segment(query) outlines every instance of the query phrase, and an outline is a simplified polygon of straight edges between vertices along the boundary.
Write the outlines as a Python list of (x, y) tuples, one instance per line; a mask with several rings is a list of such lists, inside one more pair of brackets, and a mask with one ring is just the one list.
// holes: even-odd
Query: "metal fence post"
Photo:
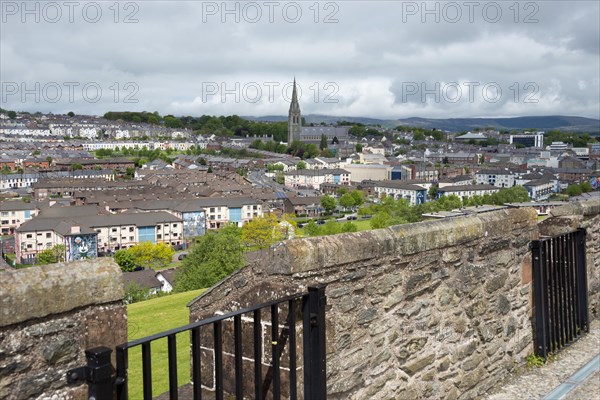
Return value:
[(85, 351), (87, 362), (87, 366), (74, 369), (67, 372), (67, 382), (72, 383), (81, 380), (86, 380), (88, 385), (88, 400), (113, 400), (114, 374), (114, 369), (111, 363), (111, 357), (112, 349), (105, 347), (96, 347)]
[(578, 299), (580, 314), (578, 317), (579, 326), (582, 331), (589, 332), (588, 292), (588, 289), (586, 259), (586, 230), (580, 227), (577, 231), (576, 256), (577, 274), (577, 285), (579, 289), (579, 294)]
[(538, 239), (530, 243), (530, 247), (532, 251), (532, 260), (533, 288), (535, 315), (535, 354), (542, 357), (546, 358), (547, 354), (547, 344), (546, 319), (547, 317), (545, 299), (546, 295), (543, 280), (542, 258), (543, 254), (541, 243)]
[(326, 400), (327, 396), (326, 379), (326, 340), (325, 317), (326, 296), (325, 295), (325, 286), (308, 287), (309, 294), (304, 298), (303, 305), (303, 315), (304, 369), (304, 399), (309, 400)]

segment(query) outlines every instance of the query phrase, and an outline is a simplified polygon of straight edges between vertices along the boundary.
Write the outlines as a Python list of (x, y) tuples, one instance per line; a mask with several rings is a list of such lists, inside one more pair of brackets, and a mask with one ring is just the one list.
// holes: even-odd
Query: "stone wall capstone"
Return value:
[(83, 384), (67, 385), (66, 372), (70, 369), (86, 365), (84, 350), (102, 345), (112, 348), (127, 341), (126, 309), (122, 300), (124, 296), (121, 271), (111, 258), (69, 263), (0, 271), (0, 399), (86, 399), (87, 387)]

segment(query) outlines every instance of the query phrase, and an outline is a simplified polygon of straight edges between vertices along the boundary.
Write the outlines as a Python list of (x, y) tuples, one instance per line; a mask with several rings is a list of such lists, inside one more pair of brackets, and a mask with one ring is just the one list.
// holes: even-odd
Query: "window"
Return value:
[(7, 212), (2, 212), (1, 215), (3, 216), (7, 216), (10, 214)]
[(157, 239), (161, 239), (162, 237), (162, 235), (161, 234), (157, 234)]
[(134, 227), (129, 227), (129, 232), (134, 232)]
[(215, 208), (213, 207), (214, 208), (210, 208), (210, 213), (214, 213), (215, 212)]
[(129, 239), (130, 241), (134, 241), (134, 236), (130, 236)]
[(113, 228), (112, 227), (111, 232), (117, 232), (117, 228)]
[(172, 236), (176, 237), (179, 235), (177, 233), (173, 233)]
[(10, 222), (7, 220), (3, 220), (2, 219), (1, 224), (7, 224)]
[(157, 225), (157, 230), (159, 230), (160, 231), (162, 227), (161, 225)]
[(30, 249), (32, 248), (32, 244), (27, 244), (27, 248)]
[(26, 238), (31, 239), (32, 238), (32, 234), (28, 234), (27, 233)]
[(51, 233), (47, 232), (49, 233), (46, 233), (46, 238), (51, 238)]
[(178, 223), (177, 225), (176, 223), (172, 225), (173, 228), (177, 228), (178, 227)]

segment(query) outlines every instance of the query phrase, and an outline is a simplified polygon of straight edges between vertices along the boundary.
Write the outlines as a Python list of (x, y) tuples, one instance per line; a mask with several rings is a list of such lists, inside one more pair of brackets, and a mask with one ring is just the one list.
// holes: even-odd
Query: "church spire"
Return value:
[(288, 143), (290, 146), (293, 141), (300, 140), (300, 135), (302, 130), (301, 121), (301, 113), (297, 95), (297, 90), (295, 77), (294, 76), (292, 97), (289, 110), (288, 117)]

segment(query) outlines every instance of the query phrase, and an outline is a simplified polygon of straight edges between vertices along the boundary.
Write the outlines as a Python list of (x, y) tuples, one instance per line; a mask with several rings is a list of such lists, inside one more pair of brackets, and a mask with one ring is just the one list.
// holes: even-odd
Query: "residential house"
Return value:
[(407, 199), (411, 205), (418, 205), (426, 202), (428, 188), (424, 186), (396, 180), (387, 180), (383, 181), (375, 182), (374, 189), (373, 189), (379, 198), (391, 196), (396, 199)]
[(487, 194), (490, 195), (494, 193), (499, 191), (499, 188), (495, 186), (484, 184), (480, 184), (478, 185), (470, 185), (448, 186), (438, 189), (437, 194), (438, 199), (443, 196), (453, 194), (458, 196), (462, 200), (475, 196), (483, 196)]
[(345, 185), (349, 185), (351, 174), (349, 171), (342, 169), (323, 169), (321, 170), (309, 170), (291, 171), (284, 173), (285, 186), (291, 189), (320, 189), (320, 185), (323, 183), (333, 183)]
[(37, 203), (33, 202), (28, 203), (18, 200), (13, 201), (6, 201), (0, 202), (0, 235), (13, 235), (18, 227), (23, 223), (28, 221), (39, 213), (39, 209)]

